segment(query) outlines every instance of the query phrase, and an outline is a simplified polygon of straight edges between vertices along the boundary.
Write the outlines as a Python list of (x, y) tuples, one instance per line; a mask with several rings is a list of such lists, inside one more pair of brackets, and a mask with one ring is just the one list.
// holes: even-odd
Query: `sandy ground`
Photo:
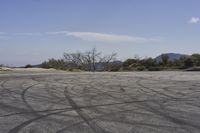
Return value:
[(33, 74), (29, 73), (24, 74), (14, 73), (0, 74), (0, 133), (200, 133), (200, 73), (196, 72), (138, 72), (128, 73), (122, 73), (37, 73)]
[(32, 72), (36, 73), (45, 72), (58, 72), (58, 70), (52, 69), (37, 68), (12, 68), (4, 67), (0, 67), (0, 73), (4, 73), (13, 72), (11, 73), (16, 72), (17, 74), (17, 72), (21, 73), (26, 72)]

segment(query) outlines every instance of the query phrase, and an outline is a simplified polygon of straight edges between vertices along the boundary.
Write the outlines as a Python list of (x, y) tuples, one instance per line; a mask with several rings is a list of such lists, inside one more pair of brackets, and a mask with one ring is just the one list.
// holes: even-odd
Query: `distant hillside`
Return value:
[[(176, 53), (163, 53), (167, 55), (168, 55), (170, 61), (172, 61), (180, 59), (182, 57), (186, 57), (187, 58), (191, 56), (189, 55), (182, 54)], [(155, 58), (155, 59), (157, 63), (162, 62), (162, 56), (163, 54), (160, 55)]]
[(32, 68), (40, 68), (41, 66), (41, 64), (36, 64), (38, 65), (32, 65)]
[[(103, 70), (106, 64), (105, 62), (100, 62), (102, 63), (96, 63), (95, 65), (96, 69), (100, 71)], [(110, 64), (121, 65), (123, 64), (123, 62), (118, 60), (116, 61), (110, 62)]]
[[(38, 65), (31, 65), (31, 68), (41, 68), (41, 64), (36, 64)], [(27, 65), (23, 66), (15, 67), (16, 68), (25, 68), (26, 66)]]

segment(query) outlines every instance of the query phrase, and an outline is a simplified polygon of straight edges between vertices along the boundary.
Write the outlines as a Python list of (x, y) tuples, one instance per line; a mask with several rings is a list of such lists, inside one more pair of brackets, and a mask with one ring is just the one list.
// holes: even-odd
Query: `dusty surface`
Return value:
[(4, 67), (0, 67), (0, 74), (3, 73), (13, 72), (12, 73), (14, 72), (15, 73), (19, 72), (17, 73), (25, 73), (30, 72), (39, 73), (44, 72), (42, 73), (47, 72), (59, 72), (55, 69), (51, 68), (51, 69), (37, 68), (12, 68)]
[(200, 133), (200, 73), (194, 72), (139, 72), (137, 73), (65, 73), (22, 74), (0, 74), (0, 133)]

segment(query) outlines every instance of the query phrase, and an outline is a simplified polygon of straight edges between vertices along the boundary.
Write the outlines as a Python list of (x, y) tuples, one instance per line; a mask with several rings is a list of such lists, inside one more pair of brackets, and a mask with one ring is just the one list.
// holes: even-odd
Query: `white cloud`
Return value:
[[(145, 43), (154, 42), (158, 42), (162, 40), (162, 38), (155, 37), (151, 38), (142, 37), (136, 36), (124, 35), (108, 34), (104, 33), (90, 32), (77, 32), (61, 31), (58, 31), (54, 32), (47, 32), (43, 33), (39, 32), (31, 32), (25, 33), (27, 32), (17, 33), (13, 33), (13, 35), (20, 36), (34, 36), (51, 35), (56, 35), (71, 36), (82, 40), (91, 41), (111, 42), (118, 43), (116, 42), (123, 43), (121, 42), (138, 43)], [(5, 38), (7, 38), (9, 34), (8, 34), (4, 32), (0, 32), (0, 39)]]
[(125, 42), (138, 43), (142, 43), (156, 41), (160, 41), (160, 39), (158, 38), (148, 38), (133, 36), (124, 35), (108, 34), (101, 33), (89, 32), (68, 32), (67, 35), (69, 36), (73, 36), (79, 38), (83, 40), (91, 41), (95, 41), (112, 42)]
[(200, 20), (200, 18), (198, 17), (191, 17), (189, 21), (190, 24), (195, 24), (199, 22)]
[(31, 32), (27, 32), (29, 33), (15, 33), (15, 35), (20, 36), (41, 36), (42, 34), (43, 33), (35, 32), (37, 33), (32, 32), (34, 33)]
[(72, 36), (83, 40), (90, 41), (94, 41), (111, 42), (122, 42), (139, 43), (152, 42), (159, 41), (162, 39), (160, 38), (148, 38), (133, 36), (124, 35), (108, 34), (103, 33), (89, 32), (73, 32), (63, 31), (60, 31), (56, 32), (48, 32), (45, 34), (54, 35), (61, 35)]
[(69, 32), (67, 31), (58, 31), (56, 32), (46, 32), (46, 34), (51, 35), (56, 35), (63, 34), (67, 34)]

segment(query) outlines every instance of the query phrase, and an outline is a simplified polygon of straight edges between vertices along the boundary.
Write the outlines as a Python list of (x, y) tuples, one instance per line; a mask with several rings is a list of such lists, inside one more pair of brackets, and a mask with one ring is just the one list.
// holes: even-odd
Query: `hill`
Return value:
[(183, 57), (187, 58), (191, 56), (190, 55), (175, 53), (165, 53), (163, 54), (162, 54), (156, 57), (155, 59), (157, 63), (162, 62), (162, 55), (167, 55), (169, 57), (169, 61), (179, 60), (182, 56)]

